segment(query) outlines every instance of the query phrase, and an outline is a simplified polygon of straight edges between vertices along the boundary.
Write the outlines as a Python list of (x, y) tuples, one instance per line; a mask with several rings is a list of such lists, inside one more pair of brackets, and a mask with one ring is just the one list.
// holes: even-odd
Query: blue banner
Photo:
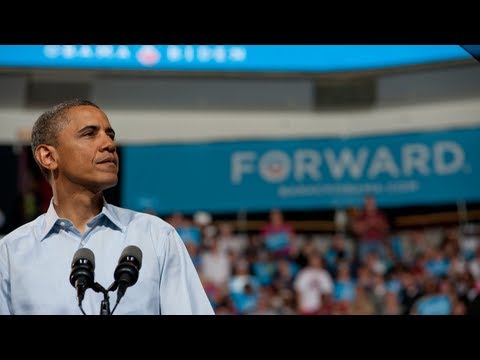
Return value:
[(215, 212), (266, 211), (274, 207), (285, 209), (314, 209), (359, 206), (365, 193), (374, 194), (381, 206), (403, 206), (480, 200), (480, 128), (449, 131), (351, 138), (347, 139), (331, 138), (226, 142), (180, 145), (124, 146), (122, 164), (122, 193), (123, 205), (141, 211), (154, 208), (159, 214), (179, 211), (189, 213), (199, 210)]
[(447, 61), (471, 59), (471, 55), (460, 46), (456, 45), (92, 45), (0, 45), (0, 66), (11, 67), (94, 69), (141, 70), (192, 71), (251, 71), (284, 72), (325, 72), (361, 70)]

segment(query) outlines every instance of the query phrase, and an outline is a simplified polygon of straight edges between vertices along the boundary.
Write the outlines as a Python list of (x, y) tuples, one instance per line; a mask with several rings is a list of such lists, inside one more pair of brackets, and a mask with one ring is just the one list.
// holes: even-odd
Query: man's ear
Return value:
[(58, 166), (57, 159), (57, 154), (56, 149), (52, 146), (41, 144), (36, 148), (35, 152), (35, 156), (38, 162), (45, 168), (51, 171), (55, 170)]

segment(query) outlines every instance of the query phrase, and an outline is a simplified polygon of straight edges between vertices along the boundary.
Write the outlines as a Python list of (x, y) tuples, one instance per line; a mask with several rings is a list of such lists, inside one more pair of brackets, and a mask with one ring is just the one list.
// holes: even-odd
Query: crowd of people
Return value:
[(280, 210), (273, 208), (260, 231), (245, 233), (236, 231), (233, 222), (200, 220), (177, 213), (167, 219), (179, 232), (196, 267), (216, 314), (273, 314), (328, 315), (342, 314), (351, 315), (459, 315), (480, 313), (480, 253), (478, 225), (443, 227), (427, 227), (397, 230), (392, 228), (386, 215), (377, 206), (374, 196), (366, 196), (364, 207), (348, 219), (346, 230), (325, 234), (303, 234), (289, 224)]

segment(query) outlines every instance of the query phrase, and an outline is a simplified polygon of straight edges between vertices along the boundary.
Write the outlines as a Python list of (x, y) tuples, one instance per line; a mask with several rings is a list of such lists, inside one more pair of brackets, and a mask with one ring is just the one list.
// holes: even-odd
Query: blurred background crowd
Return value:
[(347, 314), (352, 315), (389, 315), (426, 314), (449, 315), (480, 314), (480, 227), (475, 225), (417, 228), (398, 230), (391, 228), (387, 214), (376, 207), (374, 196), (365, 196), (365, 207), (348, 211), (334, 233), (312, 234), (297, 233), (279, 209), (272, 209), (259, 231), (235, 232), (235, 222), (213, 222), (210, 215), (202, 212), (189, 219), (178, 212), (167, 219), (179, 231), (196, 266), (208, 295), (218, 314), (284, 314), (323, 315)]

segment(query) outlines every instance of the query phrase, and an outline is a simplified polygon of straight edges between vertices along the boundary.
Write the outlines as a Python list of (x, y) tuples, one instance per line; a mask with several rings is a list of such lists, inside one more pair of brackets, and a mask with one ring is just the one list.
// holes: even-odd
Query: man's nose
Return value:
[(114, 152), (116, 149), (116, 145), (113, 139), (108, 134), (104, 134), (102, 149), (110, 152)]

